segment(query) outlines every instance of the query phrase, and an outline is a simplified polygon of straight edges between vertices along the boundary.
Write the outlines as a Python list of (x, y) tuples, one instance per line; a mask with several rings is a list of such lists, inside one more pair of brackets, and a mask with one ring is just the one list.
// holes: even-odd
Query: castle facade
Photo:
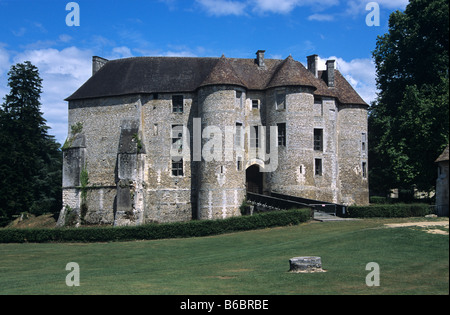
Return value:
[(93, 57), (93, 76), (67, 99), (69, 110), (69, 134), (63, 149), (64, 156), (63, 177), (63, 206), (58, 223), (62, 225), (72, 218), (79, 224), (136, 225), (151, 222), (169, 222), (196, 219), (217, 219), (240, 215), (239, 207), (246, 197), (247, 191), (262, 194), (279, 193), (347, 205), (368, 203), (367, 105), (335, 67), (335, 60), (327, 60), (325, 71), (319, 71), (318, 55), (307, 56), (307, 68), (290, 56), (283, 60), (265, 59), (265, 51), (258, 51), (255, 59), (230, 58), (136, 57), (108, 61), (99, 57)]

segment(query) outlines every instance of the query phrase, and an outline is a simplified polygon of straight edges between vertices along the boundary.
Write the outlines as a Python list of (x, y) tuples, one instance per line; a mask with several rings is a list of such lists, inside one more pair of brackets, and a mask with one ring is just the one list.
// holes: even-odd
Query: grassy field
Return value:
[[(386, 228), (383, 224), (410, 221), (415, 219), (366, 219), (356, 221), (334, 222), (310, 222), (296, 226), (235, 233), (211, 237), (128, 242), (84, 244), (80, 243), (14, 244), (0, 244), (0, 294), (165, 294), (234, 295), (246, 294), (255, 295), (338, 294), (449, 294), (449, 235), (431, 234), (418, 227)], [(289, 259), (298, 256), (320, 256), (326, 273), (300, 274), (289, 273)], [(80, 267), (80, 287), (67, 287), (65, 280), (68, 273), (65, 269), (68, 262), (77, 262)], [(369, 272), (364, 269), (369, 262), (377, 262), (380, 267), (380, 286), (368, 287), (365, 280)]]

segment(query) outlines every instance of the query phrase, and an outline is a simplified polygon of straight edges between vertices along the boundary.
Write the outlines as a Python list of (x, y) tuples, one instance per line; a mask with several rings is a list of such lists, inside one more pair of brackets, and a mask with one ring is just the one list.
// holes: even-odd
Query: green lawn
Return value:
[[(449, 236), (426, 233), (423, 228), (384, 228), (383, 223), (403, 222), (407, 219), (366, 219), (357, 221), (333, 222), (311, 222), (296, 226), (235, 233), (210, 237), (182, 239), (84, 244), (80, 243), (16, 244), (0, 244), (0, 294), (221, 294), (283, 295), (300, 294), (449, 294)], [(297, 256), (320, 256), (326, 272), (310, 274), (289, 274), (289, 259)], [(68, 262), (77, 262), (80, 267), (80, 287), (67, 287), (65, 281), (68, 272), (65, 268)], [(377, 262), (380, 267), (380, 287), (368, 287), (365, 280), (368, 273), (365, 269), (368, 262)]]

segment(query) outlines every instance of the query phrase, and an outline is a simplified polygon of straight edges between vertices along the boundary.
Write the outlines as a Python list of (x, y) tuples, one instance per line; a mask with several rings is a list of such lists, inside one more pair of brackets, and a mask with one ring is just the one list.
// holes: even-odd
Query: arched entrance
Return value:
[(246, 188), (248, 192), (256, 193), (258, 194), (262, 194), (263, 192), (263, 174), (260, 170), (260, 166), (258, 165), (252, 165), (246, 169)]

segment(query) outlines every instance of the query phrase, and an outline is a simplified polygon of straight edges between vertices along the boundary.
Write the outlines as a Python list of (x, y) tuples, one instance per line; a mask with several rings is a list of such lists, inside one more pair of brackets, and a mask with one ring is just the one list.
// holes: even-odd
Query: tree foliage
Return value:
[(371, 167), (370, 174), (371, 190), (381, 193), (393, 188), (409, 188), (414, 184), (419, 190), (431, 191), (436, 182), (436, 166), (434, 162), (448, 143), (449, 135), (449, 6), (447, 0), (412, 0), (403, 12), (397, 11), (391, 14), (389, 21), (389, 32), (377, 38), (376, 48), (373, 52), (377, 75), (378, 99), (372, 105), (369, 117), (370, 153)]
[(48, 212), (57, 212), (61, 205), (61, 174), (62, 156), (59, 145), (52, 136), (48, 134), (48, 127), (41, 111), (40, 95), (42, 91), (42, 81), (37, 68), (28, 61), (12, 66), (8, 74), (8, 85), (10, 89), (9, 94), (4, 97), (4, 101), (0, 108), (0, 217), (0, 221), (6, 221), (23, 212), (29, 212), (37, 215)]

